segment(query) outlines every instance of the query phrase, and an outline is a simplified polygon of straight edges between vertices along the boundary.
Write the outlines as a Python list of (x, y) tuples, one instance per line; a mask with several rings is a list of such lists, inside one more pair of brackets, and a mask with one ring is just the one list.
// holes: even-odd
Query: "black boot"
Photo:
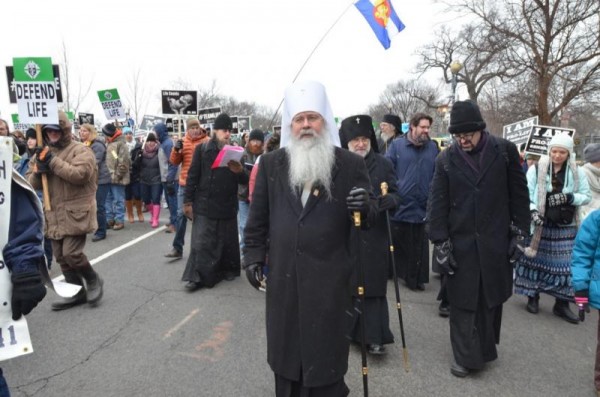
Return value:
[(79, 274), (75, 271), (72, 270), (63, 272), (64, 277), (66, 282), (73, 284), (82, 286), (82, 288), (74, 296), (69, 298), (65, 298), (61, 301), (55, 302), (51, 305), (52, 310), (57, 311), (67, 309), (86, 302), (86, 293), (84, 287), (83, 289), (83, 281)]
[(90, 264), (89, 266), (81, 270), (81, 273), (84, 278), (86, 282), (86, 292), (87, 302), (92, 306), (96, 305), (103, 295), (103, 281), (99, 274), (93, 270)]
[(526, 308), (527, 311), (531, 313), (536, 314), (539, 312), (539, 295), (537, 294), (533, 297), (528, 297), (528, 302)]
[(557, 297), (555, 304), (553, 308), (553, 314), (564, 319), (566, 321), (570, 323), (575, 324), (579, 323), (579, 318), (570, 310), (568, 301), (559, 299)]

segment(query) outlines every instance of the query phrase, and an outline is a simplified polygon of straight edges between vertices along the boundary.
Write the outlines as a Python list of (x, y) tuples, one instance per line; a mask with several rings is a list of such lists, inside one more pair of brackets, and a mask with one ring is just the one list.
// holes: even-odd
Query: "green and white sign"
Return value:
[(16, 130), (26, 131), (29, 128), (35, 128), (35, 124), (21, 123), (18, 114), (11, 114), (11, 117), (13, 125), (13, 129)]
[(119, 96), (117, 89), (110, 89), (98, 91), (98, 95), (103, 108), (105, 113), (106, 118), (110, 120), (118, 119), (122, 119), (126, 118), (126, 114)]
[(25, 123), (44, 124), (58, 124), (58, 107), (57, 94), (51, 58), (44, 58), (29, 57), (25, 58), (13, 58), (14, 79), (19, 118), (21, 122)]

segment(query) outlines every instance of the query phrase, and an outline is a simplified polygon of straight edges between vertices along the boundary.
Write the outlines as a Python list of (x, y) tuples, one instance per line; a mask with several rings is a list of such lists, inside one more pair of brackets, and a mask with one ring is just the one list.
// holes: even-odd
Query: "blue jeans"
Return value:
[(174, 185), (175, 189), (175, 194), (168, 194), (167, 192), (166, 183), (163, 183), (163, 186), (165, 194), (165, 199), (167, 203), (170, 215), (169, 218), (169, 224), (176, 226), (177, 218), (178, 199), (177, 195), (179, 185), (177, 183)]
[(147, 205), (150, 204), (155, 204), (160, 205), (160, 200), (162, 192), (162, 185), (159, 183), (150, 185), (142, 183), (141, 184), (142, 201)]
[(244, 201), (238, 201), (239, 205), (238, 216), (238, 230), (240, 237), (240, 252), (244, 247), (244, 231), (248, 216), (250, 203)]
[(3, 375), (2, 370), (1, 368), (0, 371), (0, 397), (10, 397), (10, 394), (8, 386), (6, 381)]
[(116, 184), (107, 184), (110, 192), (106, 200), (106, 215), (108, 220), (113, 220), (117, 223), (124, 223), (125, 209), (124, 201), (125, 199), (125, 186)]
[(96, 236), (101, 237), (105, 237), (106, 235), (107, 224), (106, 207), (107, 198), (109, 191), (109, 184), (100, 184), (97, 188), (96, 194), (97, 208), (97, 219), (98, 227), (95, 233)]
[(184, 241), (186, 230), (187, 223), (187, 219), (183, 213), (183, 205), (185, 186), (179, 186), (177, 197), (177, 217), (175, 225), (176, 227), (176, 233), (174, 237), (173, 244), (173, 248), (179, 251), (179, 252), (183, 252)]

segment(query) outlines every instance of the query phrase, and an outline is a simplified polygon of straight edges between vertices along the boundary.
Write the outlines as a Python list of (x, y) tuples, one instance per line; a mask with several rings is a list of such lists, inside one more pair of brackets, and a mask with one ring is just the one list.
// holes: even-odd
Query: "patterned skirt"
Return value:
[(532, 297), (540, 293), (546, 293), (557, 298), (572, 301), (573, 297), (573, 291), (571, 283), (571, 256), (577, 231), (576, 226), (562, 227), (544, 226), (537, 254), (533, 259), (524, 255), (517, 262), (515, 273), (515, 293)]

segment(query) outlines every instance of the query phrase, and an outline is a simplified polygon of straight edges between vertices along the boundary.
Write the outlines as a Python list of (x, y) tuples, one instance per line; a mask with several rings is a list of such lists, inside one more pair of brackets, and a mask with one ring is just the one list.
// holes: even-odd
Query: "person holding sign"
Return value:
[(214, 120), (212, 139), (206, 143), (196, 146), (187, 177), (183, 202), (185, 216), (192, 221), (192, 231), (191, 250), (182, 279), (186, 282), (185, 287), (188, 291), (194, 291), (202, 287), (211, 288), (223, 279), (232, 280), (240, 275), (240, 254), (237, 221), (238, 201), (237, 196), (238, 184), (247, 184), (250, 176), (241, 163), (233, 160), (229, 161), (226, 167), (217, 167), (213, 168), (213, 164), (225, 146), (230, 144), (230, 133), (233, 127), (231, 118), (223, 112)]
[(67, 283), (83, 286), (85, 281), (85, 286), (74, 296), (52, 304), (52, 310), (62, 310), (87, 302), (91, 305), (96, 305), (103, 295), (103, 280), (93, 268), (84, 252), (87, 234), (97, 230), (96, 208), (97, 170), (96, 160), (93, 152), (83, 144), (72, 140), (71, 124), (65, 113), (61, 111), (59, 115), (59, 125), (51, 124), (43, 125), (42, 133), (46, 146), (32, 159), (33, 165), (26, 175), (34, 189), (42, 189), (42, 174), (47, 175), (49, 195), (52, 201), (52, 209), (44, 211), (45, 221), (45, 236), (51, 240), (54, 254)]
[(569, 309), (569, 302), (575, 300), (571, 282), (571, 255), (577, 231), (576, 207), (589, 203), (591, 197), (588, 182), (584, 172), (575, 164), (573, 139), (567, 134), (555, 134), (548, 144), (548, 155), (543, 155), (536, 166), (529, 168), (527, 175), (527, 180), (529, 191), (531, 219), (533, 234), (525, 253), (517, 263), (515, 274), (515, 293), (528, 296), (527, 311), (534, 314), (538, 314), (540, 293), (546, 293), (556, 298), (552, 313), (570, 323), (577, 324), (580, 319)]
[[(12, 169), (11, 150), (6, 150), (7, 161), (0, 152), (0, 219), (10, 221), (0, 224), (0, 277), (0, 301), (4, 302), (0, 314), (0, 332), (14, 340), (15, 344), (1, 344), (0, 349), (0, 360), (4, 360), (24, 354), (29, 351), (22, 343), (30, 338), (27, 325), (22, 316), (29, 314), (46, 295), (46, 289), (42, 281), (41, 270), (45, 265), (43, 245), (43, 216), (40, 202), (31, 186), (19, 173)], [(6, 381), (0, 368), (0, 396), (10, 396)], [(0, 138), (0, 145), (6, 148), (5, 141), (9, 138)], [(12, 288), (6, 288), (5, 281), (8, 285), (12, 284)], [(12, 346), (17, 347), (11, 354)], [(23, 332), (28, 333), (24, 337)]]

